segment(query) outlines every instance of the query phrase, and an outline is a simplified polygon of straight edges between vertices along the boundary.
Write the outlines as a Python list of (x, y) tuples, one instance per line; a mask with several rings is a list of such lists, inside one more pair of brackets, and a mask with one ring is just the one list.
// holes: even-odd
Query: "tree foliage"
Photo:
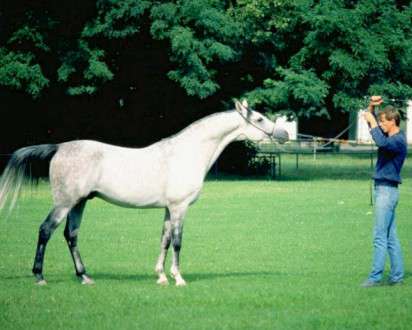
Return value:
[(239, 25), (224, 7), (224, 1), (202, 0), (182, 0), (182, 1), (162, 3), (154, 6), (151, 11), (152, 24), (151, 29), (153, 37), (160, 40), (167, 39), (170, 45), (171, 61), (175, 63), (176, 67), (168, 73), (169, 78), (177, 82), (187, 91), (188, 95), (195, 95), (203, 99), (213, 94), (218, 90), (219, 86), (215, 79), (217, 74), (216, 63), (223, 63), (235, 60), (238, 54), (235, 48), (236, 42), (239, 38)]
[[(257, 33), (253, 27), (251, 42), (258, 45), (265, 59), (273, 59), (261, 86), (248, 93), (254, 103), (274, 110), (283, 109), (301, 116), (325, 115), (332, 110), (357, 110), (363, 106), (365, 95), (380, 93), (388, 98), (406, 99), (412, 96), (410, 68), (412, 39), (411, 29), (412, 9), (409, 1), (402, 5), (395, 1), (382, 0), (376, 1), (295, 1), (290, 2), (273, 1), (244, 1), (246, 8), (251, 8), (247, 14), (252, 22), (261, 17), (259, 23), (262, 28)], [(281, 10), (273, 10), (267, 3), (276, 4)]]
[(133, 0), (125, 0), (121, 1), (113, 0), (96, 0), (97, 13), (97, 17), (90, 22), (86, 22), (85, 26), (81, 34), (82, 37), (88, 38), (98, 36), (102, 36), (108, 38), (125, 38), (133, 35), (139, 32), (140, 23), (142, 16), (149, 7), (150, 9), (151, 1)]
[[(53, 1), (32, 2), (22, 0), (3, 4), (0, 13), (4, 19), (0, 41), (0, 87), (21, 90), (35, 98), (46, 97), (51, 91), (59, 90), (72, 96), (96, 93), (111, 81), (121, 78), (122, 54), (130, 50), (126, 46), (141, 38), (152, 43), (159, 42), (159, 59), (167, 59), (165, 75), (183, 89), (188, 96), (206, 99), (219, 95), (223, 101), (243, 95), (249, 97), (253, 105), (266, 111), (281, 112), (300, 117), (327, 116), (334, 111), (349, 111), (362, 107), (365, 95), (380, 93), (389, 98), (404, 100), (412, 96), (412, 6), (410, 1), (378, 0), (322, 0), (241, 0), (235, 1), (213, 0), (173, 0), (168, 1), (140, 0), (97, 0), (77, 1), (61, 6)], [(239, 86), (232, 90), (226, 86)], [(143, 50), (135, 49), (136, 54)], [(159, 67), (166, 65), (159, 62)]]
[(44, 75), (39, 64), (35, 62), (35, 56), (29, 52), (26, 53), (9, 51), (4, 48), (0, 48), (0, 81), (2, 85), (11, 88), (24, 90), (27, 93), (35, 97), (39, 96), (41, 90), (48, 85), (49, 81)]

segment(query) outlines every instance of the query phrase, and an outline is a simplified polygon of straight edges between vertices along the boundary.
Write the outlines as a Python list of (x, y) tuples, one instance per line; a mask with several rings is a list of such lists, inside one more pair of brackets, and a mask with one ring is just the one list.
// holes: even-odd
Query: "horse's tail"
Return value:
[(26, 147), (19, 149), (13, 153), (6, 167), (0, 180), (0, 212), (9, 201), (9, 212), (13, 209), (15, 205), (22, 187), (23, 183), (28, 182), (32, 185), (35, 184), (37, 185), (40, 178), (49, 178), (49, 167), (50, 161), (58, 150), (58, 144), (44, 144), (42, 145), (38, 145)]

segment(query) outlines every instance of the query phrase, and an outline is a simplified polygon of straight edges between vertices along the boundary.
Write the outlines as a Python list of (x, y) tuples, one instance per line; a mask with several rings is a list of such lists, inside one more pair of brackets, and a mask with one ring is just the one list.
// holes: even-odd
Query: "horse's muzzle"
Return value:
[(288, 141), (289, 139), (289, 134), (285, 129), (279, 128), (274, 130), (273, 133), (272, 137), (277, 140), (278, 140), (279, 143), (282, 144)]

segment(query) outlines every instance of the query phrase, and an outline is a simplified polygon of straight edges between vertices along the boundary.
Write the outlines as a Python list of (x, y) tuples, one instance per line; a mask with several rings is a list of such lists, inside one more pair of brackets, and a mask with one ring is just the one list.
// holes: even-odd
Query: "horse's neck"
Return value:
[(239, 134), (237, 133), (237, 129), (236, 129), (225, 136), (219, 143), (215, 145), (214, 151), (210, 156), (206, 170), (206, 172), (208, 171), (226, 147), (229, 144), (237, 138)]
[(202, 119), (190, 126), (179, 134), (181, 138), (187, 139), (199, 145), (199, 152), (202, 152), (206, 162), (206, 170), (207, 172), (227, 145), (239, 136), (240, 116), (236, 111), (228, 111), (215, 114)]

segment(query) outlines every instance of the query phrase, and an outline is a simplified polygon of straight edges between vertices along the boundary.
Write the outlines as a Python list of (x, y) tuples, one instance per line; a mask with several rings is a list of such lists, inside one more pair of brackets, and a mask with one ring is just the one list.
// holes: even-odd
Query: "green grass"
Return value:
[(40, 223), (50, 208), (51, 200), (47, 184), (41, 185), (38, 191), (25, 193), (11, 218), (0, 220), (0, 329), (286, 329), (408, 329), (412, 323), (412, 224), (410, 220), (412, 195), (412, 179), (408, 163), (404, 173), (405, 181), (401, 188), (401, 199), (398, 209), (398, 231), (403, 247), (407, 275), (404, 286), (363, 289), (359, 286), (370, 270), (372, 251), (372, 217), (369, 199), (368, 160), (343, 158), (336, 162), (326, 157), (322, 161), (302, 163), (298, 172), (294, 168), (294, 160), (293, 156), (284, 159), (284, 175), (280, 181), (254, 180), (207, 181), (199, 202), (191, 207), (186, 218), (182, 254), (182, 272), (189, 285), (183, 288), (157, 286), (153, 269), (158, 254), (163, 210), (133, 210), (116, 207), (99, 200), (93, 200), (87, 206), (80, 234), (80, 249), (88, 271), (97, 283), (93, 286), (81, 286), (75, 277), (70, 256), (63, 237), (63, 226), (59, 227), (49, 244), (45, 264), (45, 276), (49, 283), (47, 287), (37, 287), (30, 272)]

